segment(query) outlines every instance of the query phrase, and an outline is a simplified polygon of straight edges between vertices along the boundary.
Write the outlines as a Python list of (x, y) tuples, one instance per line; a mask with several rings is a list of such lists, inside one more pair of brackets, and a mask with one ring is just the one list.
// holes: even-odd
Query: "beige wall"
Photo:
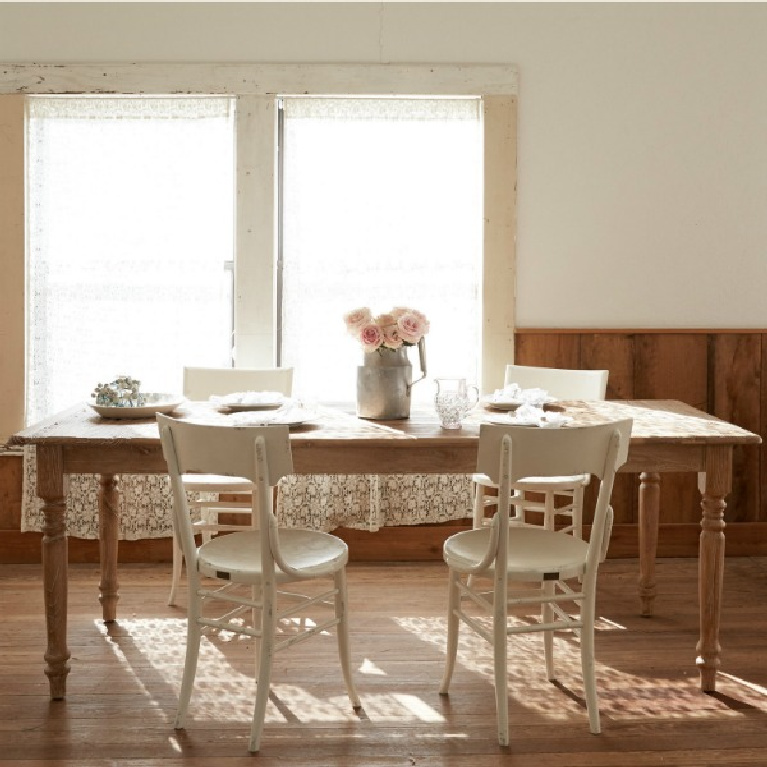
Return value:
[(0, 56), (5, 62), (198, 61), (300, 61), (514, 63), (520, 71), (518, 141), (517, 324), (521, 326), (600, 327), (766, 327), (763, 296), (767, 274), (767, 98), (767, 5), (726, 3), (305, 3), (0, 3)]

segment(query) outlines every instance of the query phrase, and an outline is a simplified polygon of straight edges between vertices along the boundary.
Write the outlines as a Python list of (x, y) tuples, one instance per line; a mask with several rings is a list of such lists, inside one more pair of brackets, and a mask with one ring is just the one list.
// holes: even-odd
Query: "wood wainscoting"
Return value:
[[(670, 330), (518, 329), (515, 335), (515, 360), (517, 364), (569, 368), (609, 369), (607, 398), (611, 399), (678, 399), (767, 438), (767, 380), (767, 330)], [(732, 493), (727, 500), (727, 554), (733, 556), (767, 556), (767, 452), (757, 445), (735, 448)], [(442, 541), (463, 526), (454, 524), (385, 528), (375, 533), (346, 529), (335, 531), (348, 542), (353, 561), (409, 561), (441, 559)], [(664, 557), (696, 556), (700, 529), (700, 501), (694, 474), (663, 474), (661, 481), (661, 526), (658, 555)], [(21, 458), (11, 455), (0, 455), (0, 563), (32, 563), (40, 560), (40, 533), (20, 533)], [(610, 557), (637, 557), (637, 475), (618, 475), (613, 496), (615, 521)], [(158, 562), (171, 561), (170, 539), (120, 542), (120, 560), (126, 562)], [(98, 542), (70, 539), (69, 554), (71, 562), (98, 562)]]
[[(767, 435), (767, 382), (762, 372), (767, 368), (767, 330), (596, 330), (518, 329), (515, 339), (515, 360), (518, 364), (568, 368), (609, 369), (607, 399), (677, 399), (763, 436)], [(766, 455), (760, 446), (735, 447), (732, 491), (725, 514), (728, 555), (758, 555), (767, 553), (767, 488)], [(696, 556), (701, 512), (696, 479), (692, 474), (662, 474), (661, 479), (661, 530), (659, 538), (659, 556)], [(617, 476), (613, 497), (616, 526), (610, 552), (614, 556), (636, 556), (637, 476), (624, 474)]]

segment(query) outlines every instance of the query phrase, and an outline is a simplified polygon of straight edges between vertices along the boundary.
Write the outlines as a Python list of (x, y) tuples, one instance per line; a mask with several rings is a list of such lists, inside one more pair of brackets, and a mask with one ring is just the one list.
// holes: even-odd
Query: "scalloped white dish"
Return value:
[(158, 400), (154, 402), (150, 402), (142, 406), (132, 407), (125, 407), (98, 405), (92, 402), (86, 403), (92, 408), (103, 418), (118, 419), (133, 419), (150, 418), (154, 417), (156, 413), (163, 413), (165, 414), (173, 412), (179, 405), (185, 401), (185, 397), (180, 397)]

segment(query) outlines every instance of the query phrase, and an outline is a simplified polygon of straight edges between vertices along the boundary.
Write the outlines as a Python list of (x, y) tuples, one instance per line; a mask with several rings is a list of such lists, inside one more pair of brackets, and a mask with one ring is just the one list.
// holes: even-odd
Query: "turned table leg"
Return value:
[(116, 621), (117, 616), (117, 603), (119, 599), (117, 574), (118, 542), (119, 527), (118, 522), (118, 493), (115, 477), (111, 474), (102, 474), (100, 481), (99, 508), (99, 545), (101, 576), (99, 586), (103, 620), (107, 623)]
[(67, 645), (68, 554), (66, 524), (66, 482), (63, 470), (63, 460), (61, 447), (38, 445), (36, 449), (37, 463), (37, 493), (43, 501), (43, 515), (42, 562), (45, 615), (47, 634), (47, 647), (44, 657), (46, 664), (45, 672), (49, 679), (50, 696), (52, 700), (63, 700), (66, 695), (66, 680), (70, 669), (68, 661), (71, 655)]
[(731, 489), (732, 475), (732, 446), (708, 447), (706, 453), (706, 471), (699, 474), (699, 488), (702, 494), (702, 515), (699, 548), (699, 574), (700, 638), (696, 647), (701, 689), (706, 692), (714, 692), (716, 688), (716, 673), (721, 664), (720, 657), (719, 630), (723, 583), (725, 541), (724, 528), (725, 498)]
[(647, 617), (653, 615), (656, 590), (655, 565), (658, 539), (659, 517), (660, 475), (655, 472), (642, 472), (640, 476), (639, 503), (639, 591), (641, 615)]

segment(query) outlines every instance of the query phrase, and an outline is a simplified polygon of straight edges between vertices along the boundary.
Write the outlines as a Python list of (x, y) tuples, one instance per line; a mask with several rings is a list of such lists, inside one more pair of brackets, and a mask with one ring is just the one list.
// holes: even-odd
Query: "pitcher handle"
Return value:
[(421, 372), (421, 376), (417, 379), (411, 382), (407, 387), (407, 392), (409, 396), (411, 388), (414, 384), (424, 379), (427, 373), (426, 367), (425, 344), (425, 337), (423, 337), (418, 341), (419, 359), (419, 363)]

